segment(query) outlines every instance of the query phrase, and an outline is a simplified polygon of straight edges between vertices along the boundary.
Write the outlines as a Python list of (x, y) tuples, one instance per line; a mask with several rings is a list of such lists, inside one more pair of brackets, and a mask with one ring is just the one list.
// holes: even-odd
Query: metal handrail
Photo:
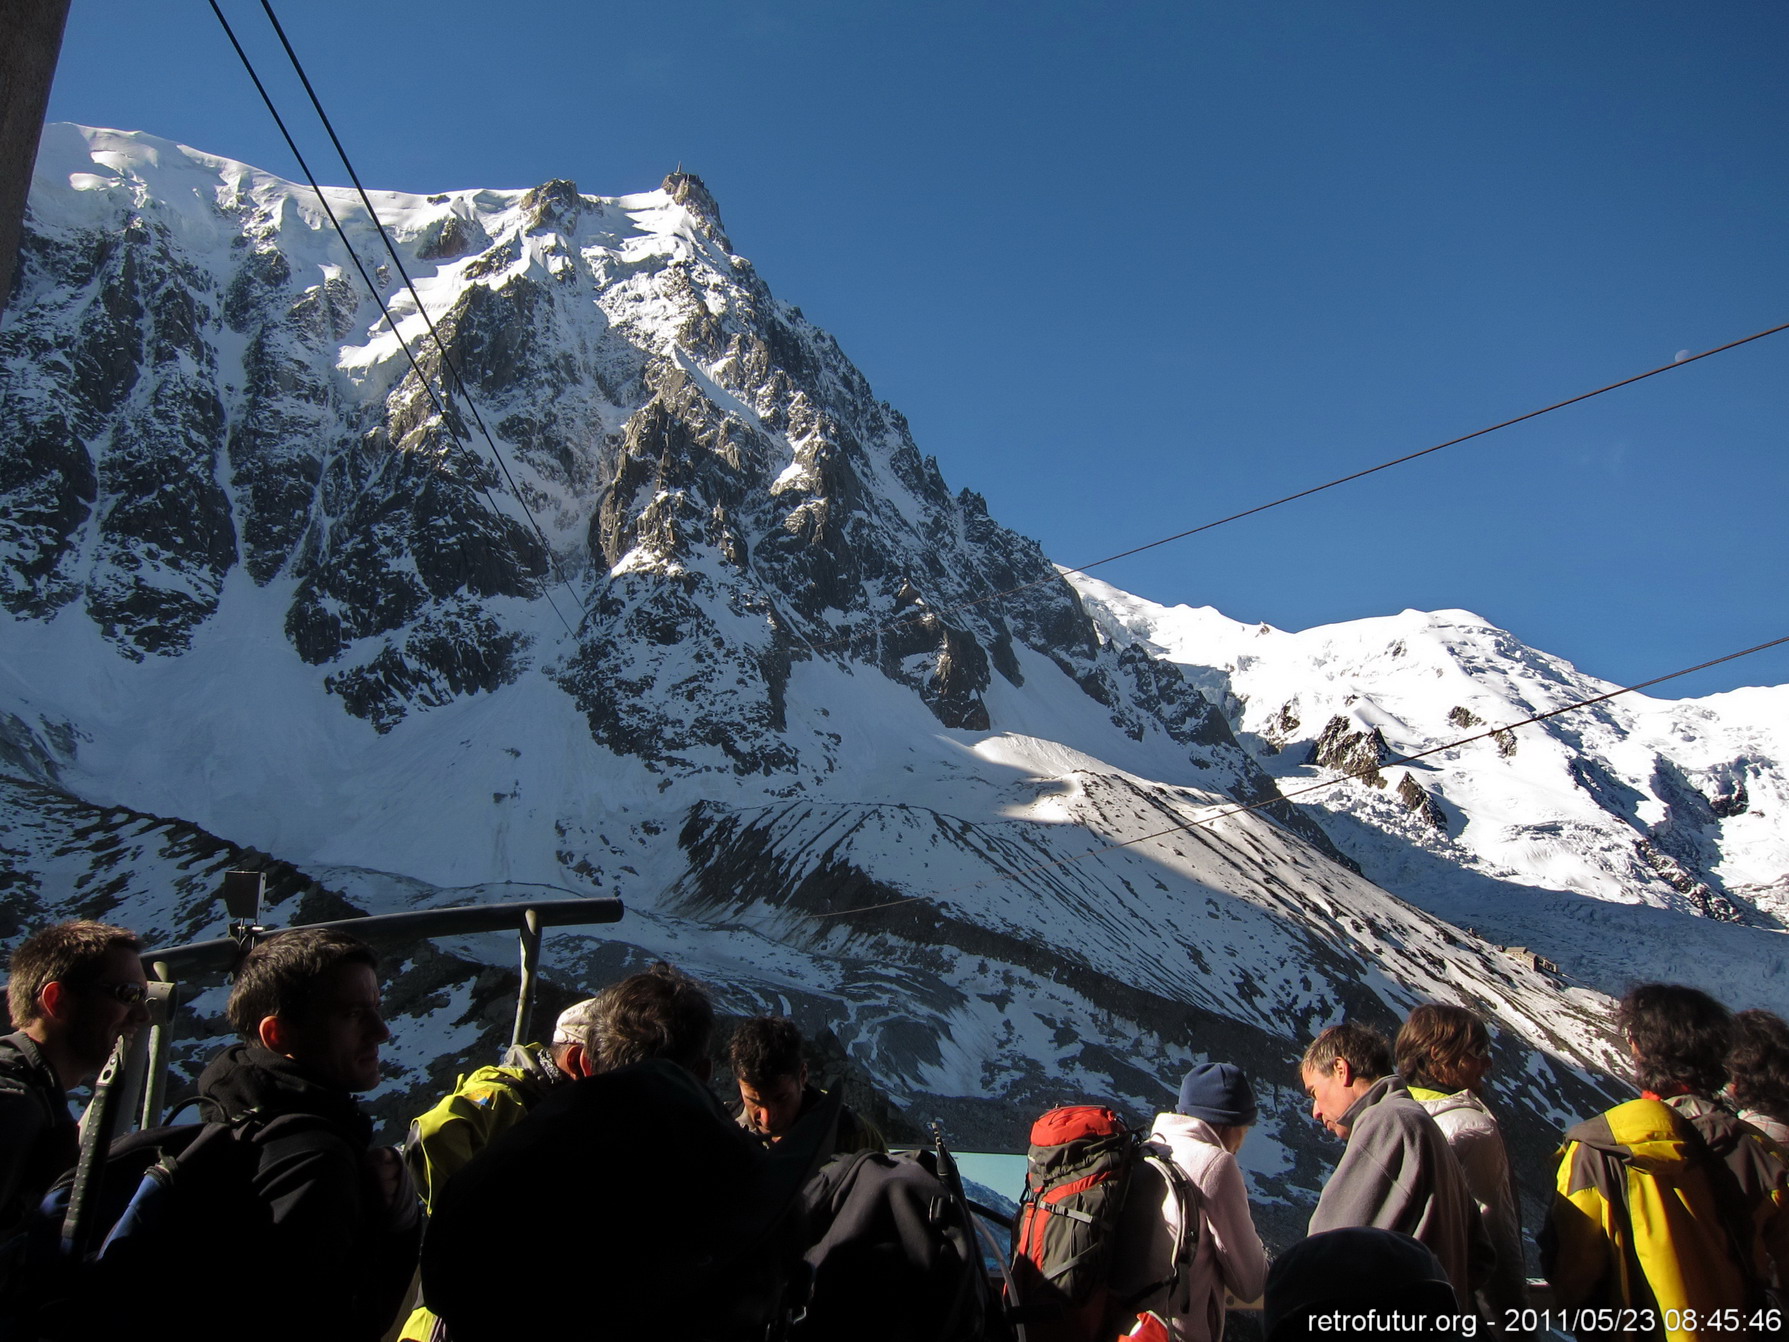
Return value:
[[(198, 975), (234, 973), (247, 951), (258, 941), (298, 928), (342, 930), (370, 943), (505, 931), (516, 931), (520, 941), (521, 967), (512, 1043), (523, 1044), (531, 1024), (543, 928), (615, 923), (626, 913), (622, 900), (611, 897), (513, 901), (352, 917), (276, 928), (257, 925), (249, 917), (232, 923), (232, 936), (142, 952), (141, 958), (152, 983), (155, 1006), (147, 1041), (147, 1056), (122, 1089), (133, 1100), (140, 1096), (139, 1124), (146, 1128), (159, 1122), (165, 1094), (176, 979)], [(243, 909), (258, 908), (258, 894), (250, 894)]]
[[(249, 933), (250, 942), (300, 927), (338, 929), (373, 943), (398, 937), (417, 938), (495, 931), (526, 932), (529, 912), (537, 916), (539, 928), (620, 922), (625, 910), (621, 899), (605, 897), (533, 901), (524, 900), (442, 909), (427, 909), (297, 924), (290, 928), (252, 928)], [(169, 974), (155, 973), (158, 978), (232, 971), (247, 947), (235, 937), (226, 937), (142, 952), (145, 967), (166, 966)]]

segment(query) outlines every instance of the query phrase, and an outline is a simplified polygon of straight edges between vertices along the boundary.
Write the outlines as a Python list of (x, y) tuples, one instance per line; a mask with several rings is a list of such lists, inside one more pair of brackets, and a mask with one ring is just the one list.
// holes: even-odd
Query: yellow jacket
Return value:
[[(1752, 1283), (1778, 1281), (1789, 1262), (1789, 1171), (1779, 1151), (1746, 1124), (1706, 1099), (1687, 1095), (1668, 1103), (1653, 1099), (1632, 1100), (1568, 1131), (1561, 1149), (1554, 1201), (1540, 1246), (1558, 1308), (1629, 1307), (1656, 1318), (1656, 1330), (1639, 1329), (1614, 1336), (1667, 1338), (1671, 1342), (1734, 1337), (1730, 1326), (1700, 1327), (1700, 1321), (1727, 1309), (1748, 1315), (1760, 1305)], [(1741, 1269), (1708, 1165), (1685, 1130), (1693, 1123), (1715, 1158), (1733, 1172), (1749, 1216), (1751, 1274)], [(1666, 1326), (1686, 1324), (1692, 1313), (1699, 1326)]]
[[(431, 1211), (444, 1183), (498, 1136), (521, 1121), (551, 1086), (568, 1079), (540, 1044), (511, 1047), (504, 1066), (486, 1066), (458, 1079), (454, 1090), (412, 1123), (404, 1155), (426, 1206)], [(410, 1315), (401, 1334), (402, 1342), (431, 1342), (437, 1317), (421, 1304)]]

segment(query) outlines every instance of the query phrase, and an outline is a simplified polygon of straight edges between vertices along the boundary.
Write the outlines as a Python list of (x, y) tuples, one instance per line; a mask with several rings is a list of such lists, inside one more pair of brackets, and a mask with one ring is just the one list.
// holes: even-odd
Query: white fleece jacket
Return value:
[(1508, 1310), (1521, 1310), (1527, 1307), (1526, 1268), (1519, 1215), (1519, 1202), (1500, 1126), (1484, 1104), (1470, 1091), (1443, 1094), (1412, 1088), (1412, 1093), (1435, 1120), (1459, 1161), (1497, 1255), (1496, 1265), (1477, 1293), (1480, 1310), (1498, 1332)]
[(1240, 1299), (1255, 1300), (1263, 1294), (1268, 1266), (1266, 1252), (1253, 1223), (1242, 1173), (1235, 1157), (1223, 1148), (1212, 1128), (1202, 1120), (1166, 1112), (1157, 1116), (1148, 1142), (1180, 1168), (1192, 1184), (1196, 1235), (1192, 1257), (1171, 1292), (1164, 1284), (1170, 1277), (1184, 1231), (1179, 1200), (1167, 1179), (1153, 1165), (1144, 1164), (1135, 1172), (1120, 1225), (1111, 1282), (1116, 1293), (1129, 1294), (1156, 1286), (1134, 1306), (1136, 1310), (1154, 1309), (1165, 1315), (1174, 1342), (1216, 1342), (1223, 1334), (1226, 1289)]

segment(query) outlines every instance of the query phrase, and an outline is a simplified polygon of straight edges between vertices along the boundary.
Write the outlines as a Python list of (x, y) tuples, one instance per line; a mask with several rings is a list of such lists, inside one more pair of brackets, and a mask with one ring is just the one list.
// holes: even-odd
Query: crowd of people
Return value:
[[(241, 1267), (209, 1289), (208, 1308), (253, 1321), (257, 1337), (476, 1342), (535, 1336), (529, 1306), (539, 1296), (590, 1318), (589, 1337), (762, 1338), (766, 1320), (790, 1314), (788, 1263), (801, 1257), (801, 1199), (822, 1161), (886, 1149), (880, 1130), (811, 1080), (796, 1024), (772, 1015), (740, 1023), (725, 1050), (738, 1103), (725, 1107), (711, 1088), (716, 1014), (703, 986), (666, 963), (626, 977), (560, 1013), (549, 1043), (514, 1047), (501, 1065), (478, 1068), (412, 1123), (403, 1146), (380, 1145), (355, 1096), (378, 1085), (385, 1028), (375, 953), (341, 930), (299, 928), (259, 940), (237, 969), (226, 1012), (238, 1038), (204, 1068), (197, 1085), (201, 1118), (251, 1134), (256, 1215), (237, 1227)], [(1483, 1019), (1458, 1005), (1422, 1004), (1392, 1039), (1355, 1020), (1330, 1026), (1309, 1042), (1298, 1067), (1312, 1117), (1344, 1144), (1311, 1215), (1308, 1235), (1272, 1260), (1256, 1229), (1238, 1153), (1260, 1114), (1250, 1079), (1231, 1062), (1201, 1062), (1183, 1075), (1174, 1107), (1150, 1124), (1146, 1147), (1175, 1178), (1134, 1184), (1115, 1232), (1111, 1288), (1126, 1312), (1178, 1342), (1218, 1342), (1231, 1303), (1263, 1300), (1268, 1337), (1531, 1335), (1553, 1327), (1582, 1337), (1764, 1337), (1789, 1331), (1777, 1305), (1789, 1264), (1789, 1024), (1764, 1010), (1737, 1014), (1693, 988), (1647, 983), (1627, 993), (1617, 1015), (1641, 1095), (1565, 1131), (1538, 1254), (1550, 1295), (1531, 1302), (1516, 1179), (1486, 1089), (1493, 1042)], [(22, 1229), (80, 1152), (67, 1094), (101, 1069), (121, 1035), (145, 1021), (148, 991), (137, 938), (124, 928), (80, 920), (40, 930), (13, 951), (7, 992), (14, 1033), (0, 1039), (0, 1243)]]

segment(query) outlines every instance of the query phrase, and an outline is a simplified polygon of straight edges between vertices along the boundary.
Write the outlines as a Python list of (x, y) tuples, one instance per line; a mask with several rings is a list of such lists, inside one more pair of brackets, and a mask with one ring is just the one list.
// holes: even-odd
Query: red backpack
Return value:
[[(1026, 1185), (1014, 1229), (1008, 1317), (1024, 1324), (1026, 1342), (1116, 1342), (1122, 1337), (1154, 1338), (1164, 1326), (1158, 1315), (1139, 1316), (1137, 1306), (1166, 1288), (1171, 1296), (1191, 1262), (1202, 1219), (1200, 1194), (1165, 1148), (1145, 1143), (1145, 1131), (1129, 1129), (1115, 1111), (1102, 1105), (1059, 1107), (1043, 1115), (1033, 1124)], [(1111, 1277), (1119, 1219), (1133, 1185), (1133, 1174), (1144, 1162), (1153, 1167), (1178, 1202), (1180, 1234), (1166, 1277), (1137, 1287), (1122, 1296), (1112, 1288)], [(1144, 1194), (1154, 1203), (1161, 1185), (1150, 1184)]]
[(1110, 1342), (1117, 1330), (1105, 1328), (1121, 1302), (1114, 1301), (1107, 1280), (1116, 1224), (1137, 1162), (1143, 1157), (1141, 1134), (1128, 1128), (1112, 1108), (1086, 1105), (1052, 1109), (1033, 1123), (1027, 1177), (1014, 1234), (1011, 1277), (1029, 1342)]

